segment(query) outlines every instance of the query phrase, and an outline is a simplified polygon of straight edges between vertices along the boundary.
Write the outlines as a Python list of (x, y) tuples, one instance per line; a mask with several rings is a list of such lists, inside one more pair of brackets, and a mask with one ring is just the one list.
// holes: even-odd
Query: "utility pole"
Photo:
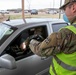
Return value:
[(53, 9), (54, 7), (55, 0), (53, 0)]
[(22, 19), (25, 21), (23, 22), (27, 22), (25, 20), (24, 8), (24, 0), (22, 0)]
[[(59, 12), (59, 20), (61, 17), (61, 9)], [(60, 8), (62, 4), (62, 0), (60, 0)]]

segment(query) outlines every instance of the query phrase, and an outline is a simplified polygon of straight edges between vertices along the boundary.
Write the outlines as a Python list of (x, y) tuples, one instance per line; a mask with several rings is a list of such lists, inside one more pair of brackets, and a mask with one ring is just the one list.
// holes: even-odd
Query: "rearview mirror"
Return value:
[(15, 69), (16, 67), (16, 63), (14, 57), (10, 56), (12, 55), (5, 54), (1, 56), (0, 59), (0, 67), (2, 68), (11, 69)]

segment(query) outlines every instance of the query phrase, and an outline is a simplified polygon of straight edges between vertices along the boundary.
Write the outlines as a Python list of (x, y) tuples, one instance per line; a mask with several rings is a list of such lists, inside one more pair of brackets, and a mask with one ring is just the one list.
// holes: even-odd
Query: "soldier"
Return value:
[(52, 33), (51, 35), (47, 37), (44, 41), (40, 42), (36, 40), (32, 39), (30, 42), (29, 46), (32, 51), (33, 52), (38, 55), (42, 57), (46, 57), (53, 56), (53, 61), (50, 67), (49, 73), (51, 74), (49, 75), (76, 75), (76, 0), (65, 0), (65, 1), (64, 5), (59, 8), (63, 10), (65, 14), (64, 13), (63, 18), (66, 22), (70, 22), (71, 25), (63, 28), (59, 30), (59, 32)]

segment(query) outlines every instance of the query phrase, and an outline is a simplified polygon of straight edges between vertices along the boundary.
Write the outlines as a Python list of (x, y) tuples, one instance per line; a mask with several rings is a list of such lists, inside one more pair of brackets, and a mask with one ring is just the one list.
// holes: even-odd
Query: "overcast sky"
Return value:
[[(37, 9), (50, 8), (54, 8), (52, 7), (56, 8), (59, 8), (60, 6), (60, 0), (25, 0), (25, 9)], [(21, 8), (21, 1), (23, 0), (0, 0), (0, 10), (14, 9)], [(64, 2), (64, 0), (62, 0), (62, 5)]]

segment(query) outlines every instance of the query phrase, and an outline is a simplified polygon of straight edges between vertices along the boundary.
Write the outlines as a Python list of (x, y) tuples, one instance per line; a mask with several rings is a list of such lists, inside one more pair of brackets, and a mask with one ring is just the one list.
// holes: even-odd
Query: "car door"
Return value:
[[(22, 32), (27, 30), (30, 29), (32, 30), (28, 33), (31, 33), (30, 36), (32, 34), (33, 30), (32, 32), (33, 28), (37, 27), (38, 26), (34, 26), (32, 27), (31, 27), (20, 32), (13, 40), (14, 41), (11, 41), (7, 48), (4, 50), (5, 52), (6, 50), (6, 53), (7, 53), (11, 55), (15, 58), (16, 62), (17, 68), (12, 70), (3, 68), (0, 68), (0, 74), (3, 75), (47, 75), (49, 70), (49, 67), (51, 63), (52, 57), (46, 58), (42, 58), (34, 54), (30, 51), (25, 52), (25, 55), (22, 54), (17, 57), (14, 55), (13, 56), (13, 51), (17, 50), (17, 48), (10, 47), (9, 52), (8, 50), (7, 52), (6, 49), (7, 51), (8, 47), (12, 45), (12, 44), (15, 45), (12, 43), (16, 43), (15, 42), (18, 38), (20, 33), (22, 33)], [(43, 35), (45, 39), (47, 36), (48, 35), (48, 32), (47, 25), (42, 25), (42, 28), (44, 28)], [(44, 31), (45, 33), (45, 34), (44, 34)], [(45, 36), (46, 33), (47, 35), (46, 34)]]

